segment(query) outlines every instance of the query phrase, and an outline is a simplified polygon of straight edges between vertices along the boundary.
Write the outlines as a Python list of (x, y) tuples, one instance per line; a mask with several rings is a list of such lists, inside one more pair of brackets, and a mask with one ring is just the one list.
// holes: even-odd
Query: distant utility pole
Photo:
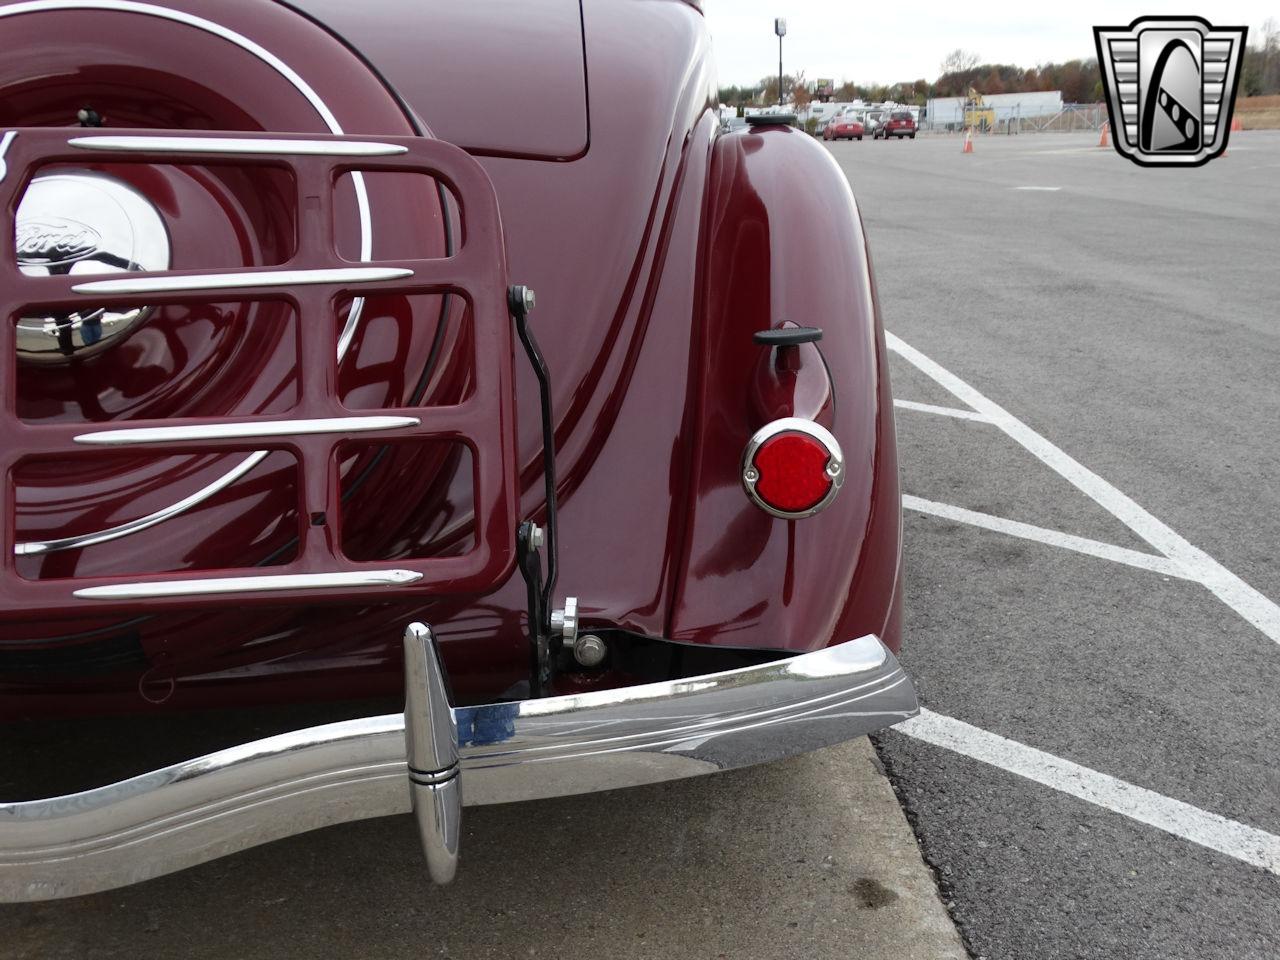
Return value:
[(780, 107), (784, 106), (783, 83), (783, 63), (782, 40), (786, 33), (786, 18), (775, 18), (775, 32), (779, 39), (779, 87), (778, 94)]

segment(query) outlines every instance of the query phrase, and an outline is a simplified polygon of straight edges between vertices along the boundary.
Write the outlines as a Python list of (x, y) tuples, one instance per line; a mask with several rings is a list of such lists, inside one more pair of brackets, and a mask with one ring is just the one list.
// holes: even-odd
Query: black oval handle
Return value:
[(822, 328), (810, 327), (789, 326), (754, 332), (753, 337), (754, 342), (761, 345), (774, 346), (797, 345), (803, 343), (821, 341), (823, 334)]

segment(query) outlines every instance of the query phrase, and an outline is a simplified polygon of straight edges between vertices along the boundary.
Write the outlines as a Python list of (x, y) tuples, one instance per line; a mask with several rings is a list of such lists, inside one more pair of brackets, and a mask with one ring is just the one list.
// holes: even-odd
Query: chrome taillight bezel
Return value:
[[(811, 517), (823, 511), (834, 499), (843, 483), (845, 475), (845, 461), (838, 441), (830, 431), (815, 421), (796, 417), (788, 417), (774, 420), (760, 428), (753, 434), (745, 448), (742, 457), (740, 475), (742, 486), (750, 500), (763, 511), (777, 518), (791, 520)], [(826, 495), (814, 505), (802, 511), (784, 511), (767, 502), (757, 491), (759, 473), (754, 462), (757, 453), (768, 440), (785, 433), (802, 433), (816, 441), (827, 451), (828, 457), (825, 469), (830, 485)]]

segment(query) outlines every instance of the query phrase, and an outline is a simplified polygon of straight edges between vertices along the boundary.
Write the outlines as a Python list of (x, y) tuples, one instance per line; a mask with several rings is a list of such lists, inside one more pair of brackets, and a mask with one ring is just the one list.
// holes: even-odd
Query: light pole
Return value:
[(778, 92), (779, 102), (779, 107), (784, 106), (783, 81), (783, 70), (782, 39), (786, 33), (786, 18), (775, 18), (775, 32), (779, 40), (779, 88)]

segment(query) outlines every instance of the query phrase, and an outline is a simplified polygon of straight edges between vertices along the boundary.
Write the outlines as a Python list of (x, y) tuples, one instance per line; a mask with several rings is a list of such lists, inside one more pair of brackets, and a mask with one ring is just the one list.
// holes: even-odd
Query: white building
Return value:
[[(1010, 120), (1042, 118), (1055, 116), (1063, 110), (1062, 91), (1037, 91), (1031, 92), (983, 95), (984, 106), (994, 110), (997, 125)], [(965, 97), (932, 98), (927, 103), (926, 126), (931, 129), (960, 128), (964, 123)]]

